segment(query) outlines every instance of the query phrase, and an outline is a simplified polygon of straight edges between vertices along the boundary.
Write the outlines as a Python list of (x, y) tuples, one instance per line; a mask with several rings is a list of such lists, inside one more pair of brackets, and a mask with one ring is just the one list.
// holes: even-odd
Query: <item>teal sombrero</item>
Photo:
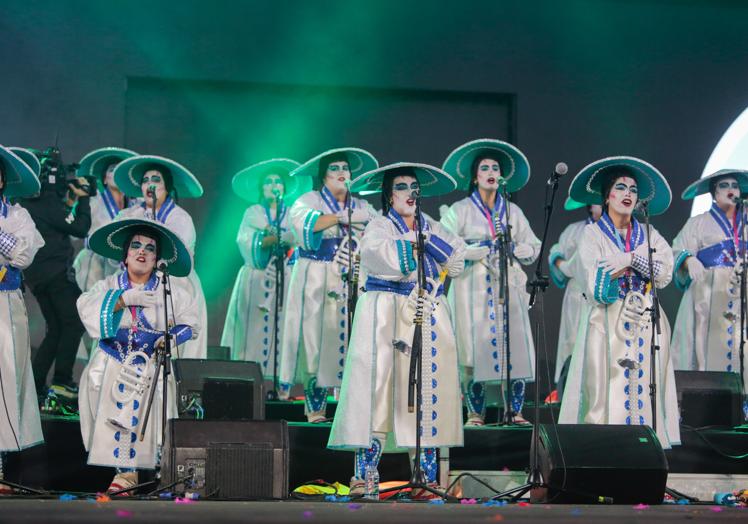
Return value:
[(8, 149), (14, 153), (29, 166), (37, 177), (38, 178), (41, 172), (41, 163), (37, 155), (38, 151), (29, 148), (17, 147), (9, 147)]
[(458, 185), (458, 189), (467, 190), (472, 179), (472, 164), (478, 156), (487, 156), (493, 158), (499, 163), (501, 170), (501, 176), (507, 183), (506, 188), (508, 192), (514, 192), (520, 189), (528, 182), (530, 175), (530, 165), (526, 157), (518, 148), (504, 141), (484, 138), (471, 141), (458, 147), (449, 154), (441, 168), (455, 178)]
[(178, 235), (162, 224), (153, 220), (142, 218), (124, 218), (114, 220), (98, 228), (89, 237), (88, 246), (96, 253), (104, 257), (118, 261), (123, 261), (126, 248), (124, 244), (133, 232), (142, 229), (148, 229), (154, 234), (159, 246), (160, 258), (166, 261), (168, 265), (169, 274), (178, 277), (184, 277), (190, 274), (192, 266), (192, 258), (187, 248)]
[(5, 185), (2, 191), (3, 196), (7, 198), (22, 197), (28, 197), (39, 193), (40, 189), (40, 182), (33, 169), (17, 154), (10, 149), (0, 145), (0, 161), (4, 175)]
[(569, 190), (569, 197), (586, 205), (601, 205), (605, 202), (602, 194), (602, 187), (608, 173), (615, 171), (635, 179), (639, 188), (638, 200), (648, 203), (650, 215), (662, 214), (670, 205), (672, 198), (672, 192), (664, 176), (653, 166), (647, 162), (638, 158), (627, 156), (616, 156), (595, 161), (580, 170), (571, 183)]
[(386, 174), (394, 170), (402, 170), (405, 176), (408, 170), (415, 175), (420, 185), (422, 196), (437, 196), (449, 193), (457, 188), (457, 184), (453, 177), (444, 171), (431, 165), (415, 163), (400, 162), (381, 167), (362, 174), (351, 181), (351, 192), (357, 193), (370, 194), (381, 192), (383, 179)]
[(363, 173), (371, 171), (378, 167), (378, 163), (375, 157), (371, 153), (359, 148), (346, 147), (342, 148), (332, 149), (319, 154), (304, 163), (295, 169), (290, 174), (291, 177), (297, 177), (301, 176), (312, 177), (312, 181), (318, 178), (319, 171), (319, 165), (321, 161), (330, 156), (344, 155), (347, 159), (352, 179)]
[(270, 174), (275, 174), (281, 177), (285, 187), (283, 200), (286, 205), (290, 205), (302, 194), (312, 189), (312, 177), (292, 177), (288, 175), (301, 164), (293, 160), (282, 158), (278, 158), (257, 163), (238, 172), (232, 179), (232, 188), (235, 194), (251, 204), (259, 203), (263, 200), (262, 185), (264, 177)]
[(703, 177), (689, 185), (682, 193), (681, 198), (685, 200), (690, 200), (701, 194), (705, 194), (710, 192), (710, 185), (712, 181), (718, 178), (729, 177), (735, 178), (738, 182), (742, 194), (748, 193), (748, 170), (734, 169), (722, 169), (712, 174)]
[(129, 197), (142, 197), (141, 181), (144, 174), (147, 170), (155, 168), (166, 169), (170, 172), (174, 188), (179, 198), (200, 198), (203, 194), (203, 188), (195, 176), (185, 167), (173, 160), (164, 157), (153, 155), (138, 155), (124, 160), (115, 167), (114, 176), (115, 182), (122, 192)]
[[(101, 189), (103, 182), (108, 166), (122, 162), (123, 160), (137, 156), (136, 152), (127, 149), (115, 147), (105, 147), (89, 152), (80, 160), (77, 172), (77, 176), (82, 177), (93, 177), (98, 183)], [(136, 196), (141, 196), (140, 193)]]
[(568, 211), (572, 211), (586, 206), (589, 205), (575, 200), (570, 197), (567, 197), (564, 204), (564, 209)]

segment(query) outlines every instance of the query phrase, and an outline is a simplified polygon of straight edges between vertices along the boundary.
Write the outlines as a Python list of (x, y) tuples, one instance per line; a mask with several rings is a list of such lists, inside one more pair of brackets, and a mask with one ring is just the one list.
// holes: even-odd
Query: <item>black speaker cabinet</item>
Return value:
[(163, 455), (162, 476), (162, 487), (176, 482), (172, 491), (196, 492), (203, 498), (230, 500), (283, 499), (288, 497), (289, 455), (289, 443), (287, 423), (283, 421), (216, 421), (175, 419), (170, 421)]
[(739, 373), (728, 372), (698, 371), (689, 371), (677, 370), (675, 374), (676, 386), (682, 424), (697, 428), (712, 425), (728, 426), (732, 427), (741, 425), (743, 420), (742, 403), (742, 388)]
[(180, 418), (201, 418), (207, 420), (265, 420), (265, 404), (264, 383), (261, 368), (258, 363), (240, 361), (197, 359), (176, 359), (181, 381), (178, 386), (178, 406)]
[(604, 498), (617, 504), (662, 504), (666, 485), (668, 469), (666, 457), (654, 431), (649, 426), (561, 424), (539, 424), (539, 430), (538, 451), (540, 469), (544, 480), (549, 486), (545, 502), (560, 503), (595, 503)]

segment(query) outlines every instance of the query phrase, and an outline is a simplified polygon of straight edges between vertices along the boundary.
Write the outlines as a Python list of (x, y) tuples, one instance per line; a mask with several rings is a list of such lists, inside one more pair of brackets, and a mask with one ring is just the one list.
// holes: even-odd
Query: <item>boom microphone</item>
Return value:
[(558, 179), (567, 174), (568, 170), (568, 166), (563, 162), (558, 162), (555, 167), (553, 172), (551, 176), (547, 181), (547, 185), (552, 185), (558, 182)]

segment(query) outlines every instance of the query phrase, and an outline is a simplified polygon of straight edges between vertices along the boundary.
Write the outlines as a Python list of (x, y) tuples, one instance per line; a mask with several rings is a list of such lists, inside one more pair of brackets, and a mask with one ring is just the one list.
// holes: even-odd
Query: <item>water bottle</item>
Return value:
[(367, 464), (365, 471), (365, 483), (364, 498), (371, 500), (379, 500), (379, 475), (377, 467), (371, 464)]

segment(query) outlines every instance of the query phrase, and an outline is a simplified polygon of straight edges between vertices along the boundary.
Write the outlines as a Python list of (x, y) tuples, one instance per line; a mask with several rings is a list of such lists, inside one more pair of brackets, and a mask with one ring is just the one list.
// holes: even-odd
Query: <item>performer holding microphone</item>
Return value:
[[(673, 242), (675, 261), (673, 277), (676, 285), (684, 293), (675, 323), (672, 344), (673, 357), (676, 368), (706, 371), (724, 371), (740, 373), (740, 289), (742, 269), (741, 259), (745, 246), (743, 233), (745, 225), (745, 210), (743, 205), (735, 204), (748, 190), (748, 170), (724, 169), (692, 183), (682, 194), (682, 199), (689, 200), (701, 194), (711, 193), (713, 202), (710, 210), (689, 219)], [(748, 391), (748, 377), (744, 372), (744, 393)]]
[[(170, 276), (185, 277), (190, 273), (192, 262), (188, 249), (179, 236), (159, 223), (148, 219), (117, 219), (96, 230), (89, 238), (89, 247), (98, 255), (125, 263), (126, 272), (106, 277), (80, 296), (77, 303), (79, 315), (91, 337), (100, 341), (81, 377), (79, 402), (81, 430), (89, 464), (114, 467), (118, 469), (108, 491), (112, 492), (134, 486), (138, 480), (137, 469), (153, 469), (157, 463), (161, 432), (162, 394), (161, 373), (153, 384), (157, 388), (144, 438), (140, 437), (152, 377), (156, 371), (154, 350), (163, 346), (163, 333), (166, 328), (164, 314), (163, 273), (156, 271), (157, 261), (166, 266)], [(187, 278), (170, 278), (171, 299), (168, 306), (170, 322), (168, 328), (173, 345), (180, 345), (195, 337), (200, 330), (198, 306)], [(176, 394), (174, 384), (170, 378), (167, 417), (176, 417)]]
[[(524, 401), (526, 380), (534, 381), (534, 346), (529, 322), (528, 305), (529, 296), (525, 288), (527, 276), (518, 264), (530, 265), (539, 255), (540, 243), (520, 208), (507, 200), (507, 195), (522, 188), (529, 181), (530, 167), (528, 160), (520, 150), (506, 142), (490, 139), (479, 139), (462, 145), (453, 151), (445, 161), (443, 169), (457, 180), (458, 188), (468, 191), (468, 197), (453, 204), (441, 218), (442, 225), (453, 234), (465, 239), (468, 245), (465, 257), (467, 261), (465, 272), (453, 281), (449, 291), (449, 300), (454, 313), (454, 324), (462, 374), (463, 394), (468, 412), (467, 425), (480, 426), (485, 423), (485, 384), (498, 383), (511, 391), (504, 396), (510, 400), (505, 408), (513, 415), (505, 420), (527, 424), (521, 413)], [(502, 275), (500, 252), (505, 246), (507, 275)], [(512, 385), (506, 384), (507, 374), (506, 361), (509, 348)]]
[[(356, 178), (352, 184), (352, 191), (381, 192), (384, 215), (370, 222), (361, 241), (361, 264), (367, 274), (366, 291), (358, 302), (340, 398), (328, 445), (332, 448), (355, 450), (354, 476), (351, 482), (352, 493), (362, 494), (367, 473), (376, 472), (382, 451), (416, 447), (416, 431), (420, 432), (422, 449), (418, 462), (426, 483), (435, 488), (437, 476), (436, 447), (463, 446), (460, 391), (455, 342), (449, 306), (443, 298), (443, 280), (446, 276), (457, 277), (464, 269), (465, 244), (461, 239), (424, 214), (416, 219), (417, 199), (424, 196), (436, 196), (451, 192), (456, 186), (454, 179), (440, 169), (424, 164), (399, 163), (377, 169)], [(416, 322), (421, 324), (421, 373), (422, 419), (417, 423), (416, 410), (408, 411), (411, 354)], [(416, 244), (419, 222), (425, 237), (423, 255), (426, 284), (423, 295), (419, 294)], [(416, 498), (428, 493), (414, 493)]]
[[(325, 421), (328, 388), (339, 386), (342, 378), (348, 339), (346, 274), (355, 270), (360, 234), (364, 226), (378, 214), (365, 200), (352, 197), (349, 188), (351, 178), (376, 168), (378, 162), (369, 152), (354, 148), (342, 148), (325, 152), (311, 159), (290, 173), (290, 177), (307, 177), (318, 182), (322, 186), (320, 190), (310, 191), (300, 196), (290, 209), (290, 225), (297, 239), (299, 257), (292, 271), (285, 304), (280, 371), (280, 380), (285, 390), (295, 383), (303, 383), (305, 392), (305, 412), (309, 422)], [(350, 227), (355, 233), (352, 246), (349, 239)]]
[[(679, 418), (673, 368), (670, 356), (670, 327), (664, 312), (658, 310), (661, 334), (652, 323), (653, 287), (662, 288), (671, 281), (673, 263), (672, 250), (663, 237), (651, 226), (640, 223), (632, 214), (637, 206), (650, 215), (660, 214), (668, 208), (672, 193), (664, 177), (655, 167), (638, 158), (619, 156), (596, 161), (582, 169), (570, 184), (569, 196), (576, 201), (591, 205), (603, 204), (603, 214), (597, 222), (586, 226), (578, 245), (579, 278), (583, 280), (588, 304), (581, 320), (561, 406), (559, 423), (624, 424), (654, 426), (664, 449), (680, 443)], [(660, 350), (653, 351), (653, 342)]]

